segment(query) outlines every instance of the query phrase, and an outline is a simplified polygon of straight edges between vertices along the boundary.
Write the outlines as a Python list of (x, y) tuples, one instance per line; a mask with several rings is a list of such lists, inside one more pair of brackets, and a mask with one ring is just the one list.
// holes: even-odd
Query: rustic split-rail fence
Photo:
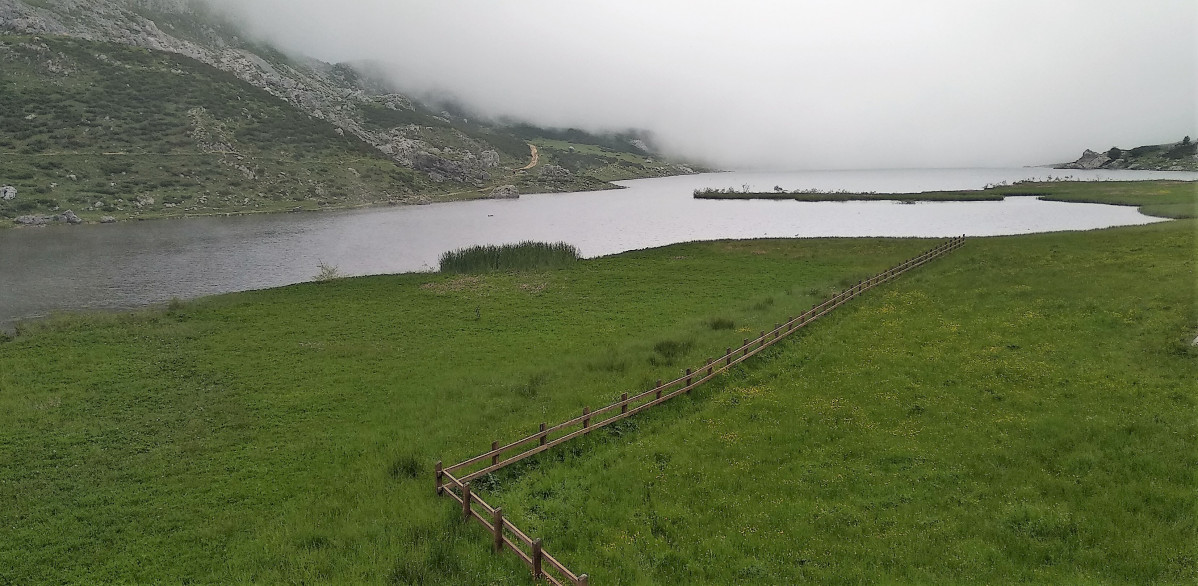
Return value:
[(492, 534), (494, 552), (511, 551), (531, 569), (534, 579), (543, 579), (556, 586), (588, 586), (588, 575), (573, 573), (544, 549), (541, 539), (533, 539), (504, 517), (502, 509), (489, 506), (471, 487), (471, 481), (608, 425), (687, 393), (722, 373), (758, 354), (795, 331), (827, 314), (868, 290), (955, 250), (964, 244), (965, 236), (952, 239), (918, 256), (857, 283), (800, 315), (789, 319), (753, 339), (746, 339), (739, 348), (727, 348), (722, 357), (707, 359), (703, 366), (686, 370), (683, 376), (668, 382), (657, 381), (656, 387), (633, 396), (623, 392), (619, 401), (595, 410), (584, 408), (581, 415), (552, 426), (542, 423), (536, 433), (502, 446), (492, 441), (491, 450), (445, 468), (438, 461), (435, 468), (435, 484), (438, 495), (446, 495), (461, 503), (463, 518), (476, 520)]

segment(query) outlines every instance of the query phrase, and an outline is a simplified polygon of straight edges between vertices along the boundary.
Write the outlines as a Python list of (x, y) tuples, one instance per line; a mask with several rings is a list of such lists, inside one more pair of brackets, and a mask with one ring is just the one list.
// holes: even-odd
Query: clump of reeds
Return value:
[(440, 258), (440, 272), (445, 273), (464, 273), (471, 274), (497, 271), (547, 269), (564, 268), (580, 259), (579, 251), (572, 245), (563, 242), (551, 243), (526, 241), (518, 244), (473, 246), (443, 253)]

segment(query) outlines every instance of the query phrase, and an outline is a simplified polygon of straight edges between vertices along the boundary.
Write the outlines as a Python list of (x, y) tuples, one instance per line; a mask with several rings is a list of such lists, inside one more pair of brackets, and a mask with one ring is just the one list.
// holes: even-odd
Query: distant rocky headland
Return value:
[(1109, 169), (1175, 171), (1198, 171), (1198, 147), (1188, 135), (1178, 142), (1165, 144), (1141, 146), (1129, 149), (1114, 147), (1102, 152), (1086, 149), (1080, 158), (1073, 162), (1056, 165), (1053, 168), (1086, 170)]

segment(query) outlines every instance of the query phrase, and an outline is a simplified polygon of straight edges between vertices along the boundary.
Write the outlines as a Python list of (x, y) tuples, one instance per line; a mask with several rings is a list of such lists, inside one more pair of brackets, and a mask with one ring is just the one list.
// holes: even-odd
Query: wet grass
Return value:
[[(477, 527), (461, 525), (447, 501), (432, 492), (432, 463), (457, 461), (489, 448), (490, 442), (531, 432), (540, 421), (558, 421), (680, 372), (746, 337), (810, 306), (847, 274), (858, 279), (930, 247), (931, 240), (830, 240), (692, 243), (578, 262), (565, 269), (468, 275), (422, 274), (343, 279), (173, 304), (161, 312), (67, 317), (55, 322), (26, 324), (15, 339), (0, 343), (0, 558), (0, 583), (245, 582), (527, 584), (527, 572), (513, 556), (491, 556)], [(664, 349), (675, 366), (653, 364), (665, 358), (655, 347), (662, 340), (693, 343)], [(719, 317), (740, 327), (714, 330), (708, 324)], [(638, 433), (632, 424), (619, 430), (628, 438)]]
[[(432, 495), (432, 463), (460, 461), (507, 440), (666, 379), (809, 307), (825, 294), (927, 249), (931, 240), (819, 239), (694, 243), (577, 262), (561, 270), (350, 278), (171, 304), (166, 311), (71, 317), (26, 326), (0, 344), (0, 583), (239, 582), (442, 584), (528, 584), (527, 571), (512, 555), (492, 556), (482, 528), (462, 523), (453, 502)], [(1198, 313), (1194, 220), (1099, 231), (970, 240), (963, 249), (862, 297), (709, 387), (482, 480), (485, 496), (571, 568), (591, 574), (593, 583), (1194, 583), (1198, 558), (1196, 401)]]
[(716, 584), (751, 583), (1193, 583), (1198, 577), (1198, 522), (1196, 506), (1198, 348), (1191, 344), (1198, 332), (1194, 221), (1094, 232), (969, 240), (966, 247), (819, 323), (746, 367), (677, 402), (635, 418), (636, 433), (602, 434), (509, 470), (490, 500), (529, 533), (543, 536), (556, 557), (599, 583)]

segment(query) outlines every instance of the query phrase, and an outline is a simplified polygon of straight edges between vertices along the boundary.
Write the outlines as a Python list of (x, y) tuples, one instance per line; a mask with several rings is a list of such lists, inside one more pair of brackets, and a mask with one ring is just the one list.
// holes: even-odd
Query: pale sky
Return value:
[(1198, 137), (1198, 3), (1193, 0), (922, 0), (732, 1), (602, 0), (215, 0), (230, 6), (250, 29), (287, 49), (327, 61), (377, 60), (386, 64), (396, 83), (412, 92), (445, 91), (486, 114), (512, 116), (541, 124), (592, 129), (646, 128), (671, 154), (699, 159), (718, 167), (791, 169), (1016, 166), (1073, 160), (1086, 148), (1131, 147)]

